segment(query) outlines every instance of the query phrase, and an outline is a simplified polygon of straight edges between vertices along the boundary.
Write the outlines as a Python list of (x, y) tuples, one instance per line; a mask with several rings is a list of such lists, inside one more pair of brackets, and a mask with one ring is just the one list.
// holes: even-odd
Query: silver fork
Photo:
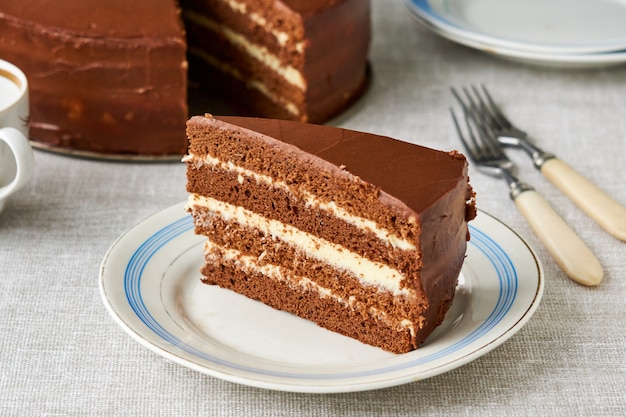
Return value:
[(481, 86), (480, 90), (475, 86), (471, 86), (471, 93), (467, 88), (463, 89), (467, 101), (467, 105), (456, 90), (452, 88), (452, 93), (464, 109), (490, 128), (502, 145), (521, 148), (530, 156), (535, 167), (550, 181), (604, 229), (609, 233), (622, 241), (626, 241), (626, 208), (608, 195), (594, 184), (556, 156), (541, 149), (530, 141), (526, 132), (513, 125), (498, 107), (485, 87)]
[(458, 135), (466, 150), (469, 158), (480, 171), (492, 176), (503, 178), (508, 184), (511, 198), (515, 204), (561, 269), (574, 281), (584, 285), (591, 286), (598, 285), (603, 277), (603, 270), (597, 258), (577, 235), (538, 192), (531, 186), (518, 180), (514, 172), (514, 163), (508, 159), (490, 128), (476, 119), (475, 114), (464, 111), (467, 135), (466, 139), (452, 108), (451, 113)]

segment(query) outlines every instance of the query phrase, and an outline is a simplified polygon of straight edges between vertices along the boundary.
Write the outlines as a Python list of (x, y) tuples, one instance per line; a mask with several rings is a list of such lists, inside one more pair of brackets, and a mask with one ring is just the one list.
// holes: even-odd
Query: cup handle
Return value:
[(33, 151), (27, 138), (17, 129), (10, 127), (0, 128), (0, 140), (6, 143), (13, 154), (16, 164), (16, 171), (15, 176), (10, 183), (0, 187), (0, 200), (4, 199), (25, 185), (31, 178), (34, 172), (34, 168), (35, 164), (34, 160)]

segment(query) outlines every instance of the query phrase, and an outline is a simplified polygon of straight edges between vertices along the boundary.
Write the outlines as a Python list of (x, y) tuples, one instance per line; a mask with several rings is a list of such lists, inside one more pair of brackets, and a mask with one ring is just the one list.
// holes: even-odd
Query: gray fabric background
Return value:
[[(108, 315), (98, 294), (98, 268), (108, 248), (121, 233), (148, 216), (185, 199), (184, 165), (177, 163), (140, 164), (86, 160), (37, 151), (37, 172), (31, 183), (10, 200), (0, 218), (0, 415), (5, 416), (367, 416), (626, 416), (626, 245), (605, 233), (535, 171), (521, 153), (510, 153), (519, 164), (522, 178), (534, 185), (599, 256), (605, 270), (605, 281), (599, 288), (584, 288), (568, 280), (550, 258), (508, 198), (504, 183), (470, 171), (480, 208), (508, 223), (536, 249), (547, 276), (544, 299), (535, 315), (519, 333), (492, 352), (456, 370), (426, 380), (377, 391), (326, 395), (283, 393), (237, 385), (194, 372), (158, 356), (131, 339)], [(540, 68), (506, 61), (441, 39), (414, 23), (401, 1), (373, 1), (372, 85), (365, 97), (332, 124), (390, 136), (441, 149), (459, 148), (447, 109), (453, 102), (448, 87), (485, 82), (509, 115), (533, 134), (536, 141), (585, 173), (620, 202), (626, 204), (624, 157), (626, 150), (626, 67), (584, 70)]]

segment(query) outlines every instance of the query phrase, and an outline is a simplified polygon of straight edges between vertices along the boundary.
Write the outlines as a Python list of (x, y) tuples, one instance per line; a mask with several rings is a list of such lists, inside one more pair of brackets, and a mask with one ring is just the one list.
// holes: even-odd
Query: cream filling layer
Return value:
[(290, 113), (296, 116), (300, 117), (300, 112), (295, 104), (287, 101), (273, 93), (263, 84), (261, 82), (254, 80), (246, 80), (238, 69), (226, 63), (220, 61), (204, 51), (197, 48), (189, 47), (189, 52), (203, 59), (213, 66), (218, 68), (223, 72), (228, 74), (249, 86), (249, 87), (258, 91), (267, 97), (272, 101), (280, 105)]
[[(268, 22), (266, 18), (255, 12), (247, 14), (247, 4), (234, 0), (226, 0), (226, 2), (233, 11), (246, 16), (253, 22), (273, 35), (281, 46), (285, 46), (290, 38), (289, 34), (283, 31), (276, 29)], [(296, 44), (296, 50), (301, 53), (304, 51), (304, 42), (300, 42)]]
[[(346, 299), (306, 277), (293, 275), (285, 271), (283, 267), (271, 264), (259, 264), (259, 258), (243, 254), (235, 249), (225, 248), (207, 240), (204, 246), (206, 257), (218, 263), (225, 261), (231, 262), (248, 273), (257, 273), (280, 282), (286, 282), (293, 288), (309, 291), (315, 291), (323, 298), (331, 298), (342, 305), (354, 308), (357, 304), (363, 304), (362, 301), (357, 300), (355, 296), (351, 296)], [(371, 306), (367, 308), (368, 313), (382, 321), (389, 323), (395, 323), (399, 330), (408, 328), (413, 337), (415, 334), (416, 326), (407, 318), (396, 320), (391, 320), (385, 312), (377, 308)], [(216, 258), (216, 253), (219, 253)]]
[(346, 249), (341, 246), (298, 229), (290, 225), (271, 219), (266, 218), (245, 208), (207, 197), (191, 194), (188, 200), (187, 209), (192, 210), (194, 206), (200, 206), (219, 216), (226, 221), (234, 221), (245, 228), (256, 229), (268, 236), (281, 241), (303, 253), (307, 256), (328, 264), (342, 271), (346, 271), (356, 277), (365, 285), (373, 286), (390, 292), (396, 296), (413, 296), (415, 292), (401, 286), (403, 275), (397, 270), (379, 262), (374, 262)]
[(306, 82), (301, 72), (292, 66), (282, 64), (281, 60), (275, 55), (270, 52), (263, 46), (250, 42), (246, 37), (215, 21), (197, 13), (190, 11), (183, 11), (185, 18), (212, 31), (220, 33), (231, 43), (240, 47), (250, 55), (277, 73), (288, 82), (302, 90), (306, 90)]
[[(303, 198), (307, 205), (323, 210), (360, 229), (374, 233), (378, 239), (387, 243), (393, 248), (403, 250), (416, 250), (415, 245), (410, 241), (394, 234), (385, 228), (378, 226), (374, 221), (357, 216), (351, 214), (337, 205), (334, 201), (328, 202), (321, 201), (313, 194), (306, 191), (302, 191)], [(245, 177), (252, 178), (258, 183), (263, 183), (269, 186), (281, 189), (291, 194), (288, 184), (281, 181), (276, 181), (269, 176), (257, 173), (239, 166), (230, 161), (224, 162), (208, 155), (203, 158), (191, 154), (184, 159), (187, 161), (197, 160), (207, 165), (238, 174), (239, 183), (243, 183)]]

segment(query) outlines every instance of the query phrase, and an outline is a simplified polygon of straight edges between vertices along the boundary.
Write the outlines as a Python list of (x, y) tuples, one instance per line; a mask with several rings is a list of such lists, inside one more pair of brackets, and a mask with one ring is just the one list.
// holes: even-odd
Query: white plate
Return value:
[(541, 264), (530, 248), (514, 231), (482, 211), (471, 225), (471, 240), (454, 302), (443, 323), (418, 350), (405, 354), (395, 355), (323, 329), (310, 322), (271, 308), (229, 291), (200, 283), (199, 269), (203, 263), (202, 246), (204, 238), (194, 235), (192, 221), (181, 203), (152, 216), (123, 234), (112, 246), (103, 261), (100, 274), (100, 290), (106, 307), (123, 329), (145, 346), (166, 358), (200, 372), (230, 381), (263, 388), (300, 392), (346, 392), (388, 387), (430, 377), (454, 369), (492, 350), (516, 333), (534, 313), (542, 296), (544, 280)]
[(492, 47), (482, 50), (485, 52), (500, 56), (511, 60), (536, 65), (540, 65), (548, 67), (574, 68), (586, 68), (603, 67), (615, 65), (622, 65), (626, 63), (626, 51), (617, 53), (581, 54), (552, 54), (548, 55), (516, 50), (506, 50)]
[(409, 9), (418, 21), (440, 35), (456, 42), (488, 52), (536, 63), (588, 66), (622, 63), (626, 61), (626, 0), (404, 0)]

